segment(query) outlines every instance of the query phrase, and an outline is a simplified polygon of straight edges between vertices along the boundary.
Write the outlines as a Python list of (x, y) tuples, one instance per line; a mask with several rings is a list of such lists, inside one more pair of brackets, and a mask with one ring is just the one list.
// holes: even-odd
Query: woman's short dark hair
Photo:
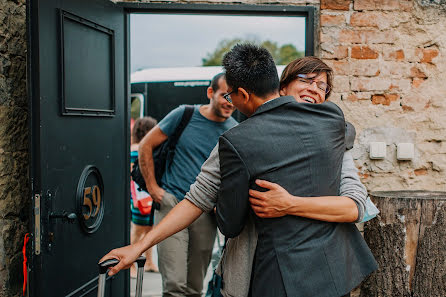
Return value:
[(142, 118), (138, 118), (135, 122), (132, 131), (132, 139), (134, 143), (139, 143), (142, 139), (152, 128), (156, 126), (157, 122), (157, 120), (151, 117), (144, 117)]
[(287, 65), (283, 71), (280, 80), (280, 89), (282, 89), (290, 83), (296, 79), (298, 74), (304, 74), (315, 73), (319, 74), (326, 71), (327, 77), (327, 83), (330, 89), (326, 96), (327, 99), (330, 94), (332, 89), (333, 75), (333, 71), (331, 67), (330, 67), (320, 59), (311, 55), (306, 57), (298, 58)]
[(264, 97), (278, 91), (279, 81), (276, 66), (272, 57), (268, 50), (262, 47), (252, 44), (246, 43), (244, 44), (237, 44), (227, 53), (225, 55), (222, 63), (225, 70), (227, 84), (234, 90), (240, 87), (244, 89), (248, 92), (251, 92), (260, 97)]

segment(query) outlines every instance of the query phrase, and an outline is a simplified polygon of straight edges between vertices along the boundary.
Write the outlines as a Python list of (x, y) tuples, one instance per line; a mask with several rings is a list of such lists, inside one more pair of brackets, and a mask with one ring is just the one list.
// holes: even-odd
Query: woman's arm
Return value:
[(215, 206), (220, 182), (220, 173), (218, 153), (218, 143), (203, 165), (201, 171), (193, 185), (191, 185), (190, 190), (186, 195), (184, 200), (174, 207), (162, 221), (157, 225), (140, 241), (132, 245), (113, 250), (103, 257), (100, 261), (102, 261), (113, 258), (120, 260), (120, 263), (110, 270), (109, 275), (116, 274), (119, 270), (129, 268), (134, 262), (144, 251), (163, 240), (187, 227), (194, 221), (204, 212), (208, 212), (213, 210)]
[(118, 259), (120, 262), (109, 271), (109, 275), (114, 275), (122, 269), (128, 269), (142, 253), (154, 245), (189, 226), (193, 222), (203, 213), (202, 210), (197, 207), (186, 199), (185, 199), (174, 207), (160, 223), (153, 228), (150, 232), (145, 235), (143, 239), (131, 245), (112, 250), (99, 261), (101, 262), (108, 259)]
[(367, 194), (365, 188), (359, 180), (350, 152), (346, 151), (344, 157), (342, 167), (341, 177), (340, 196), (300, 197), (291, 195), (279, 185), (265, 181), (256, 181), (257, 185), (270, 190), (265, 192), (250, 190), (250, 202), (254, 211), (259, 217), (266, 218), (272, 218), (287, 215), (292, 215), (305, 217), (324, 221), (335, 222), (353, 222), (361, 220), (363, 216), (365, 201)]

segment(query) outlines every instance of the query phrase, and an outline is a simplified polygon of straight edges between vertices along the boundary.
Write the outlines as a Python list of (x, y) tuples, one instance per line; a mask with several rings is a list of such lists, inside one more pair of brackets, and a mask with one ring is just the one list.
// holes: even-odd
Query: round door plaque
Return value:
[(98, 169), (95, 166), (89, 165), (84, 168), (78, 183), (76, 196), (77, 202), (77, 214), (81, 225), (84, 231), (88, 233), (93, 233), (100, 227), (104, 214), (104, 186), (102, 177)]

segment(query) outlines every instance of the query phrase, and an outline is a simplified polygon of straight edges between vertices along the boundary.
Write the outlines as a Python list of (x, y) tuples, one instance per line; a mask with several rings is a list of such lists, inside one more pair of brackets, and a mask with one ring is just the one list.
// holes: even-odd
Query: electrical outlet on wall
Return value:
[(398, 143), (397, 146), (397, 160), (402, 160), (400, 161), (407, 160), (413, 160), (414, 156), (414, 144), (412, 143)]
[(386, 155), (386, 143), (384, 142), (370, 142), (369, 153), (370, 160), (371, 159), (385, 159)]

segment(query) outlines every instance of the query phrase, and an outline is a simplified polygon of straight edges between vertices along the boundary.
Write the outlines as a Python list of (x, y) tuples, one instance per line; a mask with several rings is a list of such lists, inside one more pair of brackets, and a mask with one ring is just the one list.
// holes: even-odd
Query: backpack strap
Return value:
[(180, 137), (184, 130), (188, 124), (193, 114), (195, 108), (191, 105), (186, 105), (180, 122), (176, 129), (169, 140), (169, 146), (170, 150), (175, 148)]

